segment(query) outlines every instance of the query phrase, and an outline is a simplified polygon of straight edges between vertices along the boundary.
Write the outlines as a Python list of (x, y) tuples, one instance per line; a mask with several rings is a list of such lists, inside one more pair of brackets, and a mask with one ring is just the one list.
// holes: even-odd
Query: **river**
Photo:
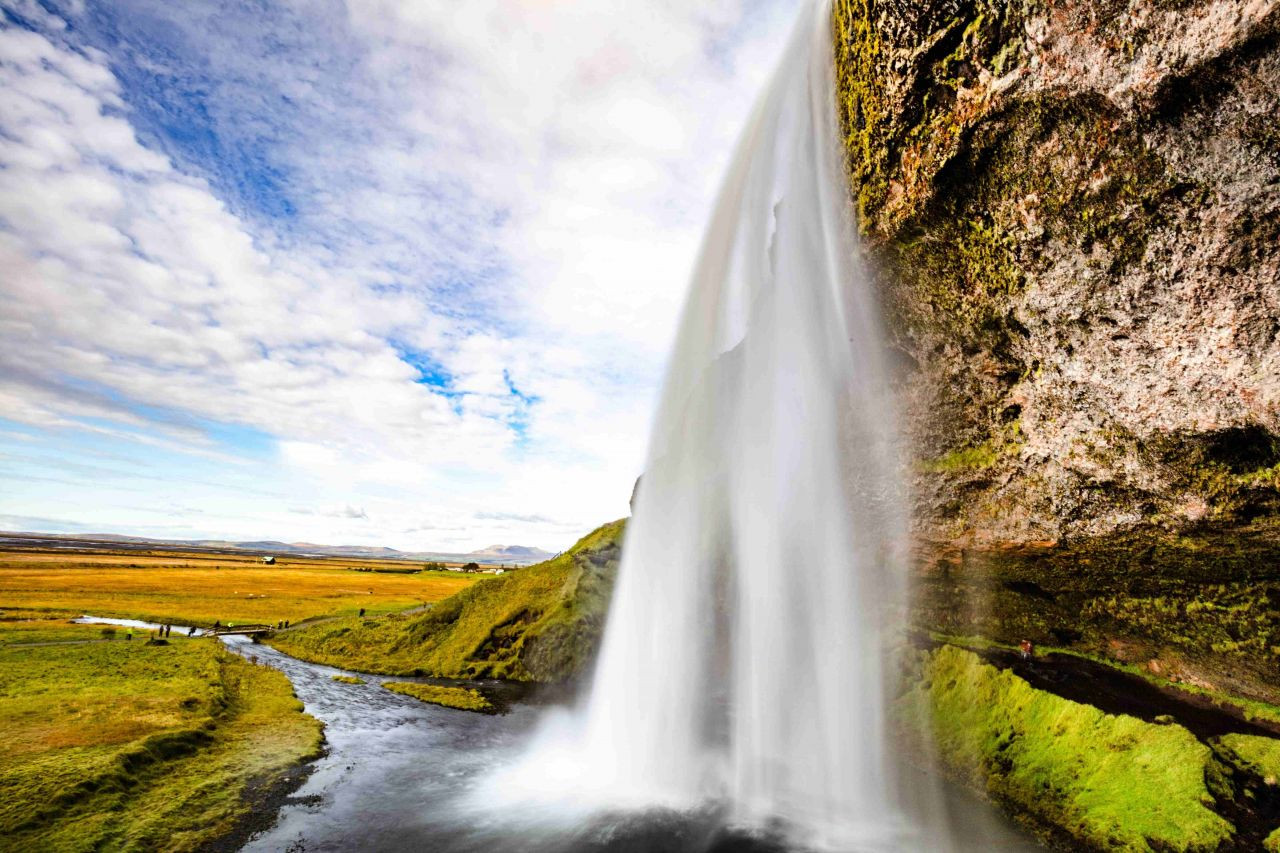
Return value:
[[(222, 637), (229, 650), (284, 672), (308, 712), (324, 723), (328, 749), (302, 787), (281, 807), (275, 825), (249, 839), (243, 851), (302, 853), (321, 851), (439, 851), (443, 853), (547, 853), (596, 851), (614, 853), (720, 853), (780, 850), (777, 846), (731, 832), (715, 809), (697, 813), (650, 812), (563, 819), (548, 813), (533, 814), (477, 800), (476, 785), (521, 752), (541, 716), (555, 709), (516, 701), (506, 715), (490, 716), (439, 707), (383, 689), (380, 682), (388, 679), (305, 662), (243, 637)], [(1028, 851), (1040, 849), (980, 801), (952, 788), (945, 804), (959, 851)], [(159, 626), (137, 621), (86, 617), (82, 620), (151, 630)], [(358, 685), (334, 681), (333, 675), (354, 675), (362, 679)], [(175, 633), (186, 634), (186, 627), (174, 626)]]

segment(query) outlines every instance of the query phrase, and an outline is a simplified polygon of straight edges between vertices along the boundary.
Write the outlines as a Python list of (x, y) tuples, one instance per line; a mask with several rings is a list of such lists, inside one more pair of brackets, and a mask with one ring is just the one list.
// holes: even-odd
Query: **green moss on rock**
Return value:
[(948, 646), (921, 654), (919, 679), (898, 702), (898, 711), (915, 737), (931, 744), (937, 758), (957, 777), (1036, 820), (1066, 832), (1078, 843), (1098, 850), (1212, 850), (1230, 838), (1234, 827), (1211, 809), (1215, 801), (1205, 778), (1218, 772), (1212, 751), (1179, 725), (1152, 725), (1128, 716), (1113, 716), (1035, 689), (1014, 675), (983, 663), (970, 652)]
[(1217, 743), (1224, 748), (1233, 764), (1261, 778), (1266, 786), (1280, 786), (1280, 739), (1253, 735), (1236, 734), (1232, 733), (1217, 739)]

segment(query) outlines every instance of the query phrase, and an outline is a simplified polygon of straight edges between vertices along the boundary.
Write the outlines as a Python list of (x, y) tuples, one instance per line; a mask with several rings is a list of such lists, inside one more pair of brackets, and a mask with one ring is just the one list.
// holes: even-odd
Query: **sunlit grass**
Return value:
[[(13, 636), (30, 637), (46, 629), (35, 624), (0, 622), (0, 636), (7, 641), (0, 651), (0, 836), (10, 849), (71, 850), (116, 849), (190, 850), (227, 831), (246, 810), (244, 795), (247, 784), (266, 785), (300, 760), (317, 754), (321, 743), (320, 724), (304, 714), (285, 676), (232, 655), (214, 641), (175, 639), (167, 645), (149, 645), (142, 639), (24, 647), (12, 644)], [(60, 626), (60, 639), (102, 640), (100, 626)]]
[(395, 614), (374, 618), (347, 617), (276, 635), (268, 642), (286, 653), (302, 659), (352, 670), (390, 675), (424, 675), (455, 678), (486, 677), (546, 681), (564, 680), (582, 671), (594, 651), (602, 626), (613, 577), (613, 564), (624, 525), (621, 521), (600, 527), (562, 555), (542, 563), (478, 582), (420, 614)]
[(8, 608), (73, 612), (150, 621), (206, 625), (215, 621), (272, 624), (285, 620), (296, 622), (310, 617), (355, 614), (363, 607), (370, 614), (404, 610), (445, 598), (473, 583), (475, 577), (445, 572), (398, 574), (356, 570), (381, 564), (364, 561), (309, 560), (281, 557), (276, 566), (264, 566), (256, 557), (173, 552), (138, 554), (97, 554), (0, 551), (0, 600)]

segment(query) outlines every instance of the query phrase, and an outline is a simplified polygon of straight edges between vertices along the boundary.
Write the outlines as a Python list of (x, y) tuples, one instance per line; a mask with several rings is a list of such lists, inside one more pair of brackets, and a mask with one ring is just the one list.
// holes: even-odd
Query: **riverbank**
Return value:
[[(126, 641), (126, 630), (96, 625), (74, 625), (58, 620), (0, 621), (0, 676), (0, 848), (64, 850), (194, 850), (235, 835), (244, 838), (273, 818), (286, 791), (300, 782), (302, 763), (319, 756), (323, 740), (319, 721), (305, 713), (284, 674), (228, 652), (219, 642), (172, 637), (165, 645), (148, 643), (145, 631)], [(41, 646), (11, 641), (40, 637)]]

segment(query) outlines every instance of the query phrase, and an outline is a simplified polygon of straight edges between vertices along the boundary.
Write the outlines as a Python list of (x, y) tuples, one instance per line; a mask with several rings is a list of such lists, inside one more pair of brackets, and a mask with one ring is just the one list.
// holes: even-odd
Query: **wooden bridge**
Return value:
[(277, 630), (274, 625), (252, 624), (225, 626), (219, 626), (202, 629), (201, 636), (216, 636), (241, 635), (257, 637), (273, 633)]

